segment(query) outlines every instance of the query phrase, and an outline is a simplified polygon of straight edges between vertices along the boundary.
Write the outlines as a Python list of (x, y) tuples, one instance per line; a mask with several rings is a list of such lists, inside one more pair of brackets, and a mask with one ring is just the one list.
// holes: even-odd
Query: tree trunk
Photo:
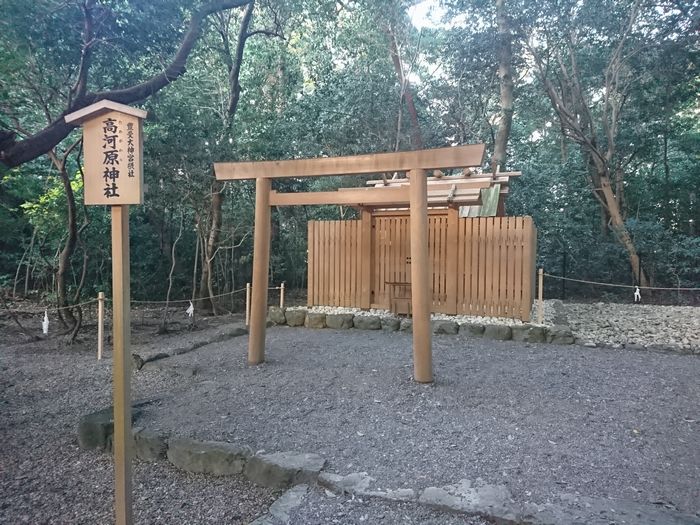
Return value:
[(28, 257), (26, 263), (25, 277), (24, 288), (24, 297), (26, 298), (28, 295), (29, 287), (31, 272), (31, 263), (33, 255), (37, 230), (36, 226), (33, 231), (30, 243), (29, 252)]
[[(576, 142), (581, 148), (586, 159), (589, 179), (593, 193), (601, 207), (601, 225), (606, 232), (609, 226), (627, 253), (634, 278), (639, 280), (642, 286), (648, 286), (648, 278), (641, 268), (639, 255), (625, 224), (623, 201), (624, 197), (624, 173), (621, 167), (625, 165), (621, 158), (616, 144), (622, 119), (623, 102), (639, 77), (635, 75), (621, 75), (628, 67), (625, 49), (640, 10), (641, 0), (636, 0), (631, 6), (620, 37), (609, 56), (599, 91), (603, 96), (596, 100), (587, 98), (589, 91), (582, 89), (583, 81), (578, 62), (577, 49), (578, 42), (572, 33), (564, 35), (564, 47), (548, 47), (546, 57), (540, 54), (533, 41), (524, 41), (532, 55), (538, 76), (559, 119), (562, 135)], [(605, 131), (605, 141), (599, 141), (597, 134), (598, 129)], [(594, 114), (598, 124), (594, 124)]]
[(165, 305), (160, 327), (157, 333), (162, 334), (167, 333), (168, 329), (168, 312), (171, 290), (172, 292), (173, 276), (175, 269), (177, 260), (176, 255), (176, 246), (183, 234), (184, 216), (184, 211), (181, 212), (181, 216), (178, 234), (171, 246), (171, 264), (168, 279), (168, 289), (167, 289)]
[[(411, 127), (411, 135), (412, 149), (423, 149), (424, 145), (415, 105), (409, 81), (405, 74), (394, 31), (388, 28), (386, 32), (389, 38), (390, 52), (395, 71), (400, 85), (400, 96), (399, 111), (401, 111), (401, 103), (405, 100)], [(397, 145), (399, 141), (400, 128), (397, 132)]]
[(494, 151), (491, 163), (491, 169), (494, 174), (498, 167), (504, 168), (506, 156), (506, 149), (512, 125), (513, 109), (513, 91), (514, 87), (512, 73), (512, 56), (511, 33), (506, 11), (505, 0), (496, 0), (496, 12), (498, 31), (498, 50), (499, 60), (498, 75), (500, 83), (500, 96), (501, 110), (499, 126), (494, 145)]
[[(216, 179), (212, 181), (210, 220), (210, 228), (203, 250), (203, 256), (202, 277), (200, 289), (200, 298), (205, 285), (208, 295), (208, 299), (212, 312), (216, 315), (217, 311), (214, 299), (214, 258), (217, 252), (222, 220), (222, 209), (224, 198), (224, 183)], [(227, 56), (227, 66), (229, 74), (229, 103), (227, 109), (227, 121), (223, 127), (231, 130), (237, 110), (241, 92), (240, 73), (246, 41), (250, 36), (249, 30), (255, 5), (254, 1), (250, 1), (247, 6), (238, 33), (236, 48), (233, 56)], [(222, 33), (225, 47), (229, 53), (226, 33)]]
[(216, 253), (219, 240), (222, 218), (223, 193), (224, 183), (218, 180), (213, 180), (212, 187), (209, 231), (204, 245), (203, 256), (202, 276), (200, 283), (200, 299), (207, 300), (204, 304), (210, 308), (215, 316), (217, 312), (215, 302), (213, 298), (214, 294), (214, 287), (213, 283), (214, 271), (213, 264)]
[(609, 176), (605, 175), (599, 175), (601, 183), (601, 191), (610, 219), (611, 228), (622, 246), (626, 250), (635, 282), (640, 277), (639, 285), (644, 287), (649, 285), (647, 274), (642, 268), (640, 272), (640, 258), (633, 241), (626, 227), (618, 201), (612, 189)]
[(70, 309), (60, 310), (67, 305), (66, 294), (66, 274), (70, 267), (70, 262), (77, 243), (76, 203), (74, 195), (64, 161), (59, 171), (66, 195), (67, 205), (67, 237), (64, 246), (59, 255), (58, 260), (58, 267), (56, 273), (56, 282), (58, 310), (59, 316), (65, 323), (66, 319), (72, 328), (77, 322)]
[(31, 264), (31, 259), (37, 230), (36, 226), (33, 231), (29, 247), (24, 252), (17, 266), (13, 286), (12, 298), (16, 300), (16, 291), (19, 279), (19, 276), (22, 266), (25, 265), (24, 294), (25, 299), (28, 294), (28, 286)]

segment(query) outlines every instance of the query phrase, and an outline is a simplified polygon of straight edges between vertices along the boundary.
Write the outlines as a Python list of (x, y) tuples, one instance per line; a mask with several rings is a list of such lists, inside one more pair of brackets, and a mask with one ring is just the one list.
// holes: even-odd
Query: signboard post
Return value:
[(84, 181), (84, 199), (86, 205), (111, 205), (112, 228), (113, 360), (113, 387), (114, 431), (113, 440), (115, 483), (115, 513), (117, 525), (130, 525), (133, 521), (132, 509), (131, 462), (133, 445), (131, 432), (130, 301), (129, 205), (143, 203), (142, 152), (142, 121), (147, 112), (110, 101), (104, 100), (65, 116), (65, 122), (83, 125), (83, 147), (85, 156)]

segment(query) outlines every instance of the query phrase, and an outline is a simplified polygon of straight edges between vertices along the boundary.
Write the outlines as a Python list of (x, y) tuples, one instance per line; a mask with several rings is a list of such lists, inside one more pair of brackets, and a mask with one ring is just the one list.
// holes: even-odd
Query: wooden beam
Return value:
[(268, 284), (270, 245), (271, 241), (270, 236), (271, 222), (270, 197), (271, 179), (260, 178), (256, 180), (256, 191), (254, 236), (252, 297), (248, 354), (248, 364), (255, 365), (265, 361), (265, 339), (267, 308)]
[[(435, 177), (428, 177), (427, 180), (429, 186), (433, 184), (445, 184), (452, 183), (456, 181), (490, 182), (497, 183), (507, 183), (510, 177), (522, 176), (522, 172), (500, 172), (494, 178), (491, 173), (486, 173), (470, 176), (462, 175), (458, 175)], [(398, 178), (396, 179), (387, 179), (386, 181), (382, 179), (375, 179), (366, 181), (366, 185), (371, 186), (390, 186), (409, 184), (409, 178)]]
[(433, 381), (432, 365), (431, 326), (431, 301), (430, 276), (431, 272), (429, 256), (428, 237), (427, 181), (423, 170), (410, 170), (410, 240), (411, 262), (411, 293), (413, 324), (413, 344), (414, 380), (421, 383), (429, 383)]
[(273, 190), (270, 195), (270, 206), (316, 205), (370, 205), (400, 203), (409, 201), (409, 192), (407, 187), (393, 187), (380, 189), (370, 188), (349, 188), (344, 191), (300, 192), (294, 193), (279, 193)]
[[(366, 188), (345, 188), (341, 191), (317, 192), (282, 193), (272, 191), (270, 195), (270, 206), (319, 205), (341, 205), (367, 207), (386, 206), (400, 206), (409, 204), (409, 188), (403, 186), (382, 189)], [(456, 189), (452, 193), (452, 188), (448, 186), (443, 189), (428, 192), (428, 202), (432, 205), (445, 205), (466, 202), (474, 205), (480, 196), (480, 189)]]
[[(428, 197), (428, 204), (430, 209), (477, 205), (482, 205), (481, 194), (457, 194), (449, 203), (447, 199), (447, 190), (443, 194), (432, 196), (429, 192)], [(368, 207), (373, 210), (382, 209), (399, 209), (406, 210), (410, 207), (396, 202), (395, 205), (379, 205)], [(502, 188), (500, 194), (502, 196), (507, 195), (509, 192), (508, 188)]]
[[(427, 181), (428, 192), (446, 188), (450, 188), (454, 185), (458, 189), (486, 189), (492, 186), (493, 183), (498, 182), (485, 179), (473, 180), (459, 179), (455, 180), (447, 179), (442, 179), (438, 181)], [(409, 179), (396, 179), (401, 182), (392, 183), (386, 186), (379, 184), (370, 187), (370, 189), (381, 189), (385, 190), (391, 188), (408, 186), (410, 182)], [(345, 191), (351, 188), (339, 188), (339, 191)]]
[(350, 175), (402, 171), (414, 169), (440, 169), (461, 168), (482, 165), (485, 152), (485, 145), (477, 144), (425, 150), (390, 153), (383, 153), (353, 156), (270, 161), (223, 163), (214, 163), (215, 177), (220, 180), (234, 180), (263, 178), (306, 177), (337, 175)]

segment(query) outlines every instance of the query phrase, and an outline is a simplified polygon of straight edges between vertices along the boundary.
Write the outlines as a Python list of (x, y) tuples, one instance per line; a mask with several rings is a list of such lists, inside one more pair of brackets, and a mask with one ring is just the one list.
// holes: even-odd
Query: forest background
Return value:
[[(6, 296), (26, 296), (59, 305), (74, 304), (110, 288), (110, 216), (107, 208), (82, 206), (81, 133), (61, 121), (65, 114), (104, 98), (146, 108), (144, 153), (147, 190), (145, 205), (131, 208), (132, 298), (151, 300), (197, 297), (202, 308), (224, 310), (231, 306), (207, 298), (243, 287), (251, 276), (254, 187), (249, 182), (215, 182), (212, 162), (331, 156), (487, 143), (487, 169), (518, 170), (524, 174), (513, 181), (506, 205), (508, 215), (533, 215), (539, 232), (538, 267), (580, 279), (617, 283), (680, 287), (700, 287), (700, 207), (698, 34), (700, 10), (697, 2), (681, 0), (451, 0), (420, 2), (393, 0), (226, 0), (194, 2), (175, 0), (0, 0), (0, 286)], [(354, 218), (355, 210), (331, 206), (274, 209), (270, 283), (286, 282), (287, 289), (306, 287), (306, 224), (309, 219)], [(274, 187), (286, 191), (307, 191), (364, 185), (364, 177), (277, 180)], [(612, 289), (570, 286), (567, 293), (600, 300)], [(675, 301), (693, 303), (698, 294), (677, 294)], [(548, 296), (557, 295), (560, 283), (549, 281)]]

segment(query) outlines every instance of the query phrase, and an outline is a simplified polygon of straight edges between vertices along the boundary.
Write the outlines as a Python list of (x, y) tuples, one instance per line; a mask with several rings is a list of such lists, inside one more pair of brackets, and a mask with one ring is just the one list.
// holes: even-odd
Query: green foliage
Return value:
[(14, 275), (14, 270), (20, 259), (31, 234), (31, 229), (28, 219), (23, 212), (22, 205), (39, 190), (33, 179), (20, 177), (17, 169), (3, 175), (0, 181), (0, 231), (4, 233), (0, 237), (0, 278), (7, 284)]
[[(444, 24), (413, 27), (405, 1), (295, 2), (258, 2), (251, 30), (281, 31), (283, 38), (258, 33), (247, 41), (240, 79), (242, 89), (238, 112), (232, 122), (227, 118), (228, 78), (220, 19), (210, 18), (181, 79), (145, 101), (145, 158), (146, 202), (131, 215), (133, 295), (140, 299), (162, 299), (166, 293), (172, 246), (183, 221), (183, 236), (177, 245), (173, 299), (191, 296), (193, 267), (202, 268), (202, 251), (196, 246), (210, 221), (213, 181), (211, 166), (216, 161), (279, 159), (389, 151), (410, 145), (408, 118), (404, 110), (402, 128), (397, 128), (400, 88), (391, 58), (387, 29), (394, 30), (410, 80), (426, 147), (484, 141), (492, 149), (499, 108), (494, 8), (491, 1), (459, 0), (441, 2), (448, 14)], [(527, 41), (551, 59), (556, 51), (574, 53), (595, 122), (601, 122), (600, 88), (607, 61), (624, 27), (632, 3), (608, 0), (527, 2), (512, 0), (507, 3), (514, 28), (515, 111), (506, 168), (524, 172), (513, 182), (507, 204), (509, 214), (533, 215), (539, 230), (539, 264), (557, 274), (567, 253), (567, 275), (609, 282), (632, 282), (624, 252), (601, 220), (600, 208), (586, 180), (588, 165), (578, 146), (562, 137), (559, 122), (534, 72)], [(698, 9), (687, 2), (652, 5), (642, 1), (640, 17), (626, 48), (625, 79), (629, 80), (614, 160), (625, 169), (622, 208), (630, 231), (653, 280), (661, 286), (699, 286), (700, 187), (697, 46), (687, 22)], [(0, 129), (13, 129), (20, 120), (29, 134), (43, 127), (65, 107), (65, 87), (74, 81), (81, 48), (82, 13), (78, 2), (4, 0), (0, 32)], [(97, 44), (89, 81), (91, 91), (129, 85), (160, 71), (178, 47), (192, 3), (160, 0), (156, 2), (113, 1), (97, 3)], [(49, 292), (57, 254), (65, 237), (66, 205), (61, 183), (43, 161), (35, 161), (3, 175), (0, 185), (0, 280), (10, 283), (36, 229), (36, 244), (31, 260), (32, 286)], [(221, 292), (244, 286), (251, 276), (254, 185), (250, 182), (225, 183), (220, 241), (215, 264), (215, 287)], [(306, 278), (306, 224), (309, 219), (354, 218), (355, 210), (330, 207), (274, 209), (271, 281), (304, 287)], [(88, 294), (110, 283), (108, 210), (78, 206), (78, 225), (85, 224), (69, 281), (73, 288), (79, 279), (82, 246), (89, 255)], [(281, 191), (329, 190), (342, 185), (362, 186), (366, 177), (278, 180), (273, 187)], [(233, 46), (243, 12), (233, 9), (225, 35)], [(70, 165), (76, 200), (81, 201), (81, 181), (76, 165)], [(595, 130), (601, 142), (608, 140), (603, 129)]]

